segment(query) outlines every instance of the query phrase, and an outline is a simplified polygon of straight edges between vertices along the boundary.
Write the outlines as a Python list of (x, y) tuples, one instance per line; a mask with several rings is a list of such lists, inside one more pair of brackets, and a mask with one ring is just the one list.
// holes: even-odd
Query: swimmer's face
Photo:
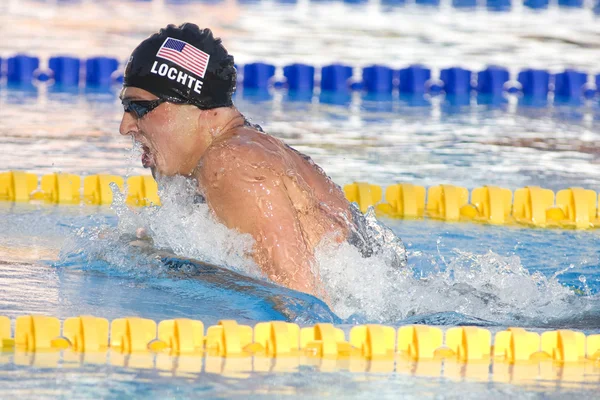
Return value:
[[(124, 112), (120, 126), (120, 134), (125, 135), (131, 135), (143, 148), (142, 163), (145, 168), (151, 168), (153, 173), (158, 172), (164, 176), (181, 175), (189, 175), (195, 167), (198, 161), (197, 146), (198, 139), (197, 130), (199, 115), (201, 110), (192, 105), (183, 105), (164, 102), (140, 118), (134, 111)], [(133, 87), (127, 87), (121, 92), (121, 100), (130, 100), (149, 101), (158, 99), (156, 96), (145, 90)]]

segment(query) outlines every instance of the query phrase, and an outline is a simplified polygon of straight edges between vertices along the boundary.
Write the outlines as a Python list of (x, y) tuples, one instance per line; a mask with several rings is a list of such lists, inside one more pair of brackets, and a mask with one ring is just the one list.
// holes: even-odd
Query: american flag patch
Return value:
[(204, 78), (210, 55), (200, 50), (186, 42), (174, 38), (168, 37), (158, 51), (156, 56), (170, 61), (188, 70), (202, 78)]

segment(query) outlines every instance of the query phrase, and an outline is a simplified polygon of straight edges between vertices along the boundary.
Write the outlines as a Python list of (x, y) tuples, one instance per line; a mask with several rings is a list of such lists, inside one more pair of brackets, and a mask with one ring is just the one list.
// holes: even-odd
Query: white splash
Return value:
[[(577, 312), (585, 311), (588, 306), (584, 299), (559, 283), (556, 276), (546, 277), (540, 273), (529, 273), (517, 256), (504, 257), (492, 252), (478, 254), (455, 249), (453, 259), (440, 257), (445, 266), (426, 273), (412, 269), (410, 264), (421, 257), (435, 257), (417, 252), (408, 252), (408, 265), (399, 267), (398, 254), (404, 255), (404, 249), (396, 236), (379, 239), (380, 248), (370, 257), (364, 259), (357, 248), (347, 243), (337, 244), (325, 239), (316, 249), (316, 267), (327, 291), (331, 308), (340, 318), (350, 321), (375, 321), (389, 324), (409, 317), (435, 313), (454, 312), (491, 321), (508, 324), (524, 320), (542, 321), (570, 316), (575, 308)], [(118, 217), (118, 226), (107, 234), (88, 233), (96, 251), (87, 249), (92, 256), (101, 256), (113, 265), (122, 266), (124, 272), (138, 274), (148, 270), (144, 265), (151, 266), (150, 270), (160, 271), (160, 263), (151, 257), (139, 259), (127, 240), (134, 241), (137, 229), (143, 228), (149, 237), (147, 248), (152, 252), (162, 248), (182, 257), (189, 257), (264, 279), (259, 268), (252, 260), (251, 253), (254, 242), (250, 235), (242, 234), (227, 228), (215, 219), (206, 204), (198, 202), (194, 183), (182, 177), (168, 179), (159, 178), (162, 207), (131, 208), (124, 203), (124, 195), (116, 191), (113, 207)]]
[(126, 205), (123, 197), (116, 196), (112, 207), (117, 212), (119, 234), (134, 237), (141, 227), (147, 236), (144, 240), (151, 242), (153, 247), (171, 252), (178, 256), (191, 258), (224, 267), (256, 277), (262, 276), (258, 267), (252, 260), (251, 254), (254, 241), (250, 235), (240, 233), (225, 226), (217, 221), (206, 204), (198, 201), (196, 187), (192, 181), (183, 177), (166, 178), (159, 177), (159, 194), (162, 205), (157, 207), (132, 208)]
[[(424, 277), (416, 277), (410, 265), (412, 256), (419, 257), (418, 253), (408, 254), (409, 266), (405, 268), (393, 268), (385, 256), (379, 255), (364, 259), (352, 245), (344, 244), (337, 247), (321, 246), (317, 253), (321, 276), (330, 295), (333, 308), (337, 315), (344, 319), (355, 317), (380, 322), (398, 321), (411, 316), (445, 312), (455, 312), (491, 321), (508, 323), (520, 319), (543, 320), (565, 317), (573, 313), (573, 302), (581, 298), (559, 283), (556, 276), (548, 278), (538, 272), (531, 274), (523, 266), (518, 256), (505, 257), (490, 252), (481, 255), (455, 249), (456, 257), (448, 261), (445, 268), (431, 273)], [(582, 306), (577, 306), (579, 312)]]

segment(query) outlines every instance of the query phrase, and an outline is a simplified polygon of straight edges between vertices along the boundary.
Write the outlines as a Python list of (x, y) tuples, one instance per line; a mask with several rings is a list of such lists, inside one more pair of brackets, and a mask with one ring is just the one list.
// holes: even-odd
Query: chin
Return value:
[(152, 174), (155, 179), (155, 181), (158, 176), (165, 177), (170, 177), (180, 175), (175, 169), (175, 171), (169, 170), (165, 170), (162, 168), (156, 166), (156, 165), (151, 167), (150, 166), (151, 172)]

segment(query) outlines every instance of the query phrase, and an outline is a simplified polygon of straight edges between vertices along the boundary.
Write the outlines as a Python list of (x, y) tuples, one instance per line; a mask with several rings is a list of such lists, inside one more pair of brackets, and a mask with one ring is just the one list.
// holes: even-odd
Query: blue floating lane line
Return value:
[(548, 94), (549, 90), (550, 75), (548, 71), (542, 70), (528, 69), (518, 73), (518, 78), (517, 78), (522, 87), (522, 91), (525, 96), (536, 98), (546, 98)]
[(376, 93), (381, 94), (387, 93), (391, 94), (393, 89), (393, 72), (391, 68), (380, 65), (373, 65), (364, 68), (362, 72), (364, 88), (367, 92), (372, 94)]
[(22, 84), (31, 83), (34, 78), (34, 73), (39, 67), (40, 62), (39, 58), (26, 55), (16, 55), (16, 56), (9, 58), (7, 62), (7, 82), (10, 84)]
[(399, 92), (406, 94), (421, 94), (425, 93), (427, 85), (431, 78), (431, 71), (430, 69), (420, 65), (413, 65), (399, 70)]
[[(301, 63), (296, 63), (280, 67), (264, 62), (257, 62), (235, 66), (238, 71), (238, 87), (250, 92), (264, 92), (256, 98), (261, 100), (270, 99), (269, 89), (283, 89), (294, 92), (294, 99), (307, 99), (317, 85), (322, 93), (347, 93), (340, 96), (324, 95), (323, 99), (328, 103), (333, 99), (333, 104), (347, 104), (346, 98), (349, 91), (361, 91), (371, 95), (384, 94), (393, 96), (374, 96), (374, 98), (396, 98), (395, 93), (406, 94), (424, 94), (435, 95), (439, 93), (464, 98), (475, 92), (482, 95), (501, 96), (506, 93), (520, 93), (526, 97), (539, 100), (546, 99), (551, 92), (558, 98), (579, 102), (585, 98), (590, 99), (597, 95), (600, 84), (600, 74), (589, 78), (587, 72), (569, 68), (554, 74), (546, 70), (526, 69), (517, 72), (513, 79), (507, 67), (491, 65), (480, 71), (472, 71), (459, 66), (442, 69), (437, 77), (428, 66), (412, 65), (398, 69), (383, 65), (370, 65), (359, 69), (339, 63), (318, 67)], [(0, 74), (6, 74), (8, 86), (34, 85), (38, 82), (45, 82), (52, 87), (76, 88), (83, 84), (87, 88), (109, 87), (122, 82), (123, 64), (113, 57), (102, 56), (85, 59), (65, 55), (49, 57), (47, 69), (40, 69), (40, 65), (46, 65), (37, 57), (19, 54), (0, 61)], [(247, 98), (256, 97), (255, 93), (251, 93)]]
[(106, 57), (97, 57), (86, 60), (86, 84), (93, 86), (109, 86), (113, 81), (112, 76), (119, 67), (119, 63), (116, 58)]
[(244, 71), (243, 87), (246, 89), (266, 89), (270, 86), (271, 81), (275, 74), (275, 66), (269, 64), (257, 62), (257, 63), (246, 64), (243, 69)]
[(444, 84), (444, 91), (448, 94), (462, 96), (467, 95), (471, 90), (472, 71), (457, 67), (450, 68), (441, 70), (440, 74), (440, 78)]
[(327, 92), (343, 92), (349, 90), (350, 80), (352, 76), (352, 67), (341, 64), (334, 64), (332, 65), (326, 66), (321, 69), (321, 90)]
[(477, 86), (477, 91), (482, 94), (498, 96), (502, 94), (506, 84), (509, 80), (509, 74), (508, 70), (502, 67), (488, 67), (487, 69), (478, 73)]
[(78, 86), (80, 82), (81, 61), (78, 58), (66, 56), (51, 57), (48, 64), (49, 68), (53, 73), (54, 79), (56, 83), (66, 86)]
[(289, 90), (299, 92), (312, 92), (314, 88), (314, 84), (315, 68), (312, 66), (304, 64), (294, 64), (283, 67), (283, 72), (287, 82), (287, 86)]
[(568, 98), (577, 98), (582, 96), (587, 80), (587, 76), (585, 73), (571, 69), (568, 69), (563, 72), (555, 75), (554, 80), (555, 90), (555, 94), (557, 97)]

